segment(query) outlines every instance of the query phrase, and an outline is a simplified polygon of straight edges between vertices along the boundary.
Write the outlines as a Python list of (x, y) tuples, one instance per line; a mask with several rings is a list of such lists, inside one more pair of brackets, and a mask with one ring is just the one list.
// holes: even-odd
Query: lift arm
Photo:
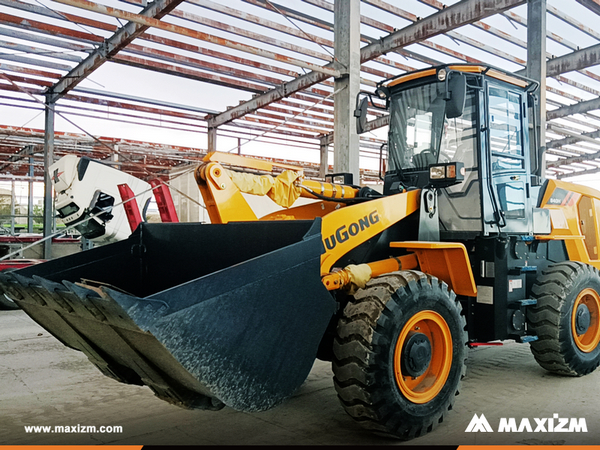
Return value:
[[(357, 198), (360, 188), (304, 179), (303, 169), (299, 167), (221, 153), (210, 153), (195, 171), (195, 177), (205, 202), (212, 223), (226, 223), (232, 221), (252, 221), (258, 219), (241, 193), (268, 195), (276, 204), (289, 209), (299, 197), (321, 199), (324, 203), (335, 202), (327, 206), (311, 206), (307, 205), (295, 208), (289, 213), (274, 213), (266, 217), (267, 220), (296, 219), (311, 219), (328, 213), (344, 205), (338, 201)], [(253, 170), (272, 172), (275, 167), (285, 170), (275, 177), (269, 174), (259, 175), (225, 169), (221, 163)]]

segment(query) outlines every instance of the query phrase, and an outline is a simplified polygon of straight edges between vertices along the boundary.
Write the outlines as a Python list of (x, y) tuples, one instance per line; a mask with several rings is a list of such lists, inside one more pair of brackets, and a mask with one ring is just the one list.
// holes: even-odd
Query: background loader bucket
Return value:
[(224, 404), (239, 410), (254, 411), (269, 409), (288, 397), (302, 384), (312, 367), (319, 343), (334, 312), (335, 303), (320, 281), (320, 259), (322, 244), (319, 220), (311, 221), (256, 222), (219, 225), (187, 224), (142, 224), (129, 239), (6, 274), (0, 274), (0, 288), (36, 321), (68, 346), (83, 351), (103, 373), (123, 382), (148, 385), (160, 398), (184, 407), (218, 409)]

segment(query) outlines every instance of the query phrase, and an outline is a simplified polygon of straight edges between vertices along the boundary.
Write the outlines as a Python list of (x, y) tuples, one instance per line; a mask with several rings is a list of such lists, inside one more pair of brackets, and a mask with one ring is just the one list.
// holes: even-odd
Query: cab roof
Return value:
[(377, 85), (389, 88), (400, 85), (404, 83), (426, 77), (435, 76), (443, 69), (450, 71), (459, 71), (459, 72), (480, 74), (511, 84), (526, 90), (537, 87), (538, 83), (535, 81), (519, 75), (514, 74), (492, 66), (477, 64), (448, 64), (424, 69), (399, 75), (381, 82)]

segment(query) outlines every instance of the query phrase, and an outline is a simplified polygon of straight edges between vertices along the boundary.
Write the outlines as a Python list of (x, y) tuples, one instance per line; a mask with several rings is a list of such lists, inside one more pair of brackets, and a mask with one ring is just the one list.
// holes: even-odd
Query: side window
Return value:
[(521, 117), (521, 96), (504, 89), (495, 87), (489, 87), (489, 126), (492, 168), (493, 172), (521, 170), (525, 169), (524, 164), (524, 153), (522, 136)]
[(487, 118), (492, 182), (491, 191), (493, 209), (498, 209), (493, 214), (500, 217), (498, 224), (505, 232), (526, 233), (530, 231), (531, 212), (526, 171), (529, 167), (527, 163), (524, 145), (525, 139), (522, 123), (523, 119), (523, 94), (500, 86), (489, 85), (488, 90), (488, 118)]

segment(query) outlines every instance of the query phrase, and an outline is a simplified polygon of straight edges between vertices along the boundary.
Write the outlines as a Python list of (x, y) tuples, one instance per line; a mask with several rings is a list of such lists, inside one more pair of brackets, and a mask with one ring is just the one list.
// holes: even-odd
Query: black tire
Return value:
[[(600, 273), (596, 268), (580, 262), (569, 261), (551, 265), (540, 274), (532, 289), (533, 297), (537, 299), (537, 304), (529, 309), (528, 322), (539, 338), (531, 344), (531, 350), (539, 365), (550, 372), (573, 376), (582, 376), (594, 371), (600, 363), (600, 294)], [(589, 327), (578, 329), (577, 310), (585, 303), (589, 317)]]
[[(334, 344), (334, 358), (333, 362), (334, 382), (338, 396), (346, 412), (365, 428), (402, 439), (411, 439), (432, 431), (437, 424), (442, 422), (447, 411), (451, 410), (465, 371), (467, 333), (465, 317), (461, 315), (462, 307), (446, 284), (433, 277), (417, 271), (401, 271), (372, 279), (364, 289), (360, 290), (346, 307), (337, 327), (337, 334)], [(407, 372), (404, 354), (413, 336), (427, 334), (427, 328), (433, 333), (437, 326), (446, 328), (445, 345), (438, 341), (431, 343), (430, 354), (433, 359), (420, 365), (427, 365), (423, 374), (412, 372), (416, 377), (407, 382), (421, 383), (422, 377), (432, 373), (437, 365), (436, 358), (444, 361), (438, 380), (426, 393), (431, 399), (421, 398), (420, 385), (412, 391), (405, 384), (408, 377), (397, 378), (396, 371), (403, 375)], [(428, 321), (413, 322), (420, 319), (425, 319), (430, 315), (435, 318), (430, 329), (427, 325), (415, 326)], [(422, 328), (423, 334), (414, 330)]]

